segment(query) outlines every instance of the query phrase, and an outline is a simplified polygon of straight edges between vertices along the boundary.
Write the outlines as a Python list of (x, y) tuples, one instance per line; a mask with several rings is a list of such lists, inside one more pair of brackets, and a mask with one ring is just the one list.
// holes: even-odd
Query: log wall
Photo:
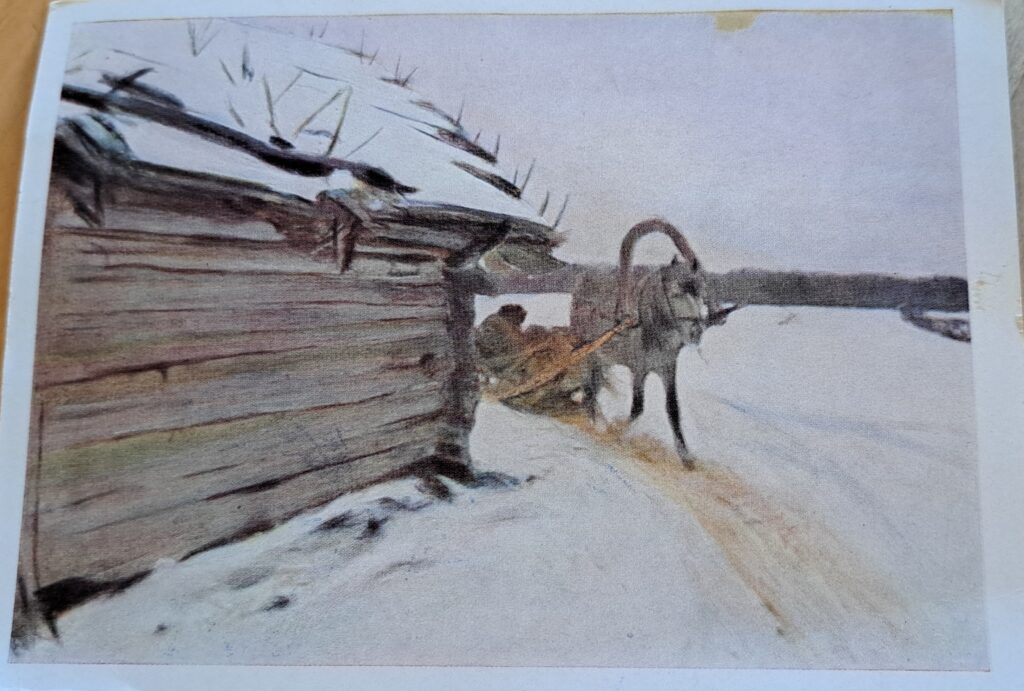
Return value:
[(461, 445), (472, 422), (473, 387), (455, 362), (469, 346), (473, 301), (456, 300), (440, 259), (460, 245), (457, 236), (444, 236), (454, 248), (391, 246), (384, 231), (359, 239), (348, 271), (294, 243), (224, 236), (192, 235), (187, 218), (170, 219), (156, 232), (116, 226), (111, 213), (103, 229), (90, 228), (65, 213), (53, 212), (44, 239), (34, 396), (20, 575), (50, 613), (90, 592), (122, 584), (149, 570), (159, 558), (180, 558), (266, 528), (354, 488), (401, 472), (427, 459), (469, 461)]

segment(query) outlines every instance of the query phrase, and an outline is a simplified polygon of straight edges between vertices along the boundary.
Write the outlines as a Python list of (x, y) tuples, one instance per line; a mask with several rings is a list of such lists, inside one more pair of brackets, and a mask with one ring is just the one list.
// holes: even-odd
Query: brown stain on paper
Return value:
[(715, 30), (723, 32), (739, 32), (750, 28), (761, 15), (767, 13), (777, 14), (804, 15), (828, 15), (881, 12), (939, 16), (948, 19), (952, 17), (952, 11), (948, 9), (855, 9), (851, 10), (839, 9), (802, 10), (798, 9), (784, 10), (740, 10), (712, 12)]
[(720, 12), (714, 13), (714, 26), (717, 31), (728, 32), (736, 32), (745, 30), (751, 27), (761, 12), (754, 11), (732, 11), (730, 12)]

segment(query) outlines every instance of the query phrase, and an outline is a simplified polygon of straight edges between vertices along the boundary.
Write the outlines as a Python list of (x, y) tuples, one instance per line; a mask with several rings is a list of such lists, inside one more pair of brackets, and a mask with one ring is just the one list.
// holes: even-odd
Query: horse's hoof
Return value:
[(684, 468), (687, 470), (696, 470), (696, 460), (689, 452), (686, 447), (680, 444), (676, 444), (676, 451)]

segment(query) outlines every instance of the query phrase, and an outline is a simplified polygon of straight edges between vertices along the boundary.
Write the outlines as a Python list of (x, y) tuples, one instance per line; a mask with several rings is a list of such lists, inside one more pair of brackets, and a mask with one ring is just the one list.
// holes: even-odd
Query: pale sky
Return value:
[[(636, 221), (659, 214), (682, 228), (709, 267), (716, 270), (748, 266), (824, 270), (965, 273), (952, 23), (949, 15), (938, 13), (772, 13), (760, 13), (748, 28), (723, 32), (710, 14), (639, 16), (420, 16), (335, 18), (328, 26), (323, 40), (357, 47), (364, 31), (366, 49), (390, 68), (401, 54), (403, 72), (417, 67), (410, 86), (453, 114), (465, 100), (464, 126), (489, 146), (501, 132), (500, 162), (509, 176), (518, 165), (521, 176), (534, 157), (538, 162), (526, 195), (537, 207), (551, 189), (550, 219), (566, 193), (572, 195), (563, 226), (572, 233), (558, 254), (578, 262), (614, 262), (620, 237)], [(672, 254), (666, 241), (646, 240), (637, 256), (643, 261), (666, 261)], [(261, 21), (304, 34), (316, 21), (307, 18)]]

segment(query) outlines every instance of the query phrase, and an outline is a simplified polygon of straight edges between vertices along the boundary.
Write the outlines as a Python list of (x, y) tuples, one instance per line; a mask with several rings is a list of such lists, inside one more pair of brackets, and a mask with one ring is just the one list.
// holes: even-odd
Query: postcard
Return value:
[(1005, 689), (1021, 672), (1020, 508), (1024, 357), (1001, 8), (981, 0), (942, 5), (608, 6), (336, 4), (96, 2), (53, 4), (34, 95), (16, 237), (2, 410), (4, 497), (3, 605), (10, 649), (0, 682), (18, 688), (247, 688), (300, 687), (583, 688), (703, 684), (708, 688), (814, 686)]

